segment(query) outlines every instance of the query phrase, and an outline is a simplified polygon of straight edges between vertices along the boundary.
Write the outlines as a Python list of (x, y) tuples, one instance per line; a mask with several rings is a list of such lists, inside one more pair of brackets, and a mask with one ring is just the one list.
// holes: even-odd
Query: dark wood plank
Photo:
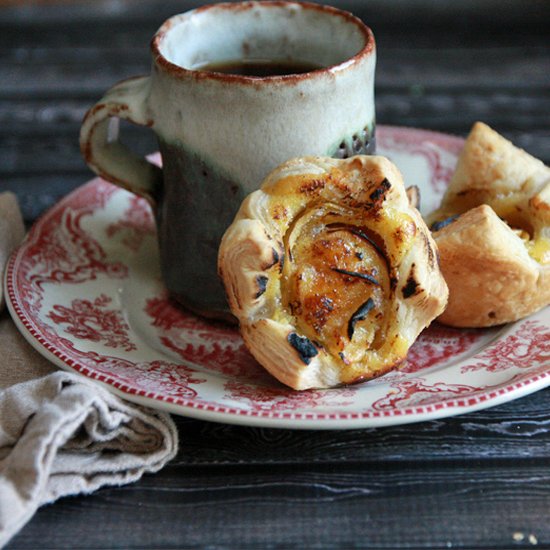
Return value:
[[(489, 120), (502, 131), (528, 132), (537, 131), (543, 135), (550, 123), (550, 88), (518, 90), (493, 89), (489, 90), (457, 89), (425, 87), (420, 85), (401, 88), (376, 84), (376, 107), (379, 123), (395, 123), (401, 121), (410, 126), (415, 121), (435, 122), (441, 130), (447, 129), (467, 128), (472, 120)], [(19, 98), (0, 99), (0, 138), (29, 136), (38, 139), (60, 136), (73, 139), (78, 136), (81, 121), (86, 111), (100, 97), (93, 95), (78, 100), (68, 94), (63, 97)]]
[[(64, 499), (55, 505), (43, 508), (10, 546), (14, 548), (32, 548), (36, 540), (47, 541), (48, 548), (111, 547), (122, 540), (125, 548), (211, 546), (215, 548), (296, 546), (345, 547), (357, 545), (393, 548), (420, 547), (441, 547), (488, 548), (508, 548), (513, 544), (530, 546), (529, 535), (535, 536), (540, 548), (550, 543), (550, 524), (542, 521), (550, 505), (548, 458), (550, 450), (549, 419), (550, 389), (479, 413), (433, 422), (376, 429), (327, 432), (256, 429), (177, 418), (181, 441), (179, 455), (165, 469), (130, 486), (102, 490), (93, 496)], [(523, 541), (514, 541), (522, 534)]]
[(16, 194), (26, 226), (30, 227), (34, 221), (48, 209), (68, 193), (93, 177), (88, 170), (71, 174), (64, 173), (45, 175), (20, 175), (7, 178), (0, 176), (0, 192), (11, 191)]
[(524, 536), (524, 547), (529, 545), (529, 535), (534, 536), (541, 547), (550, 544), (550, 528), (541, 518), (547, 517), (550, 476), (547, 465), (523, 464), (520, 471), (515, 464), (486, 463), (473, 465), (463, 460), (442, 467), (432, 466), (391, 468), (382, 463), (366, 466), (268, 467), (185, 469), (168, 466), (158, 475), (145, 477), (139, 484), (112, 489), (104, 489), (92, 496), (67, 499), (39, 511), (31, 524), (13, 540), (12, 548), (30, 548), (39, 540), (49, 548), (107, 548), (122, 544), (124, 548), (178, 547), (245, 548), (311, 547), (330, 548), (367, 547), (405, 548), (416, 547), (510, 548), (519, 534)]
[[(547, 23), (550, 17), (550, 5), (544, 0), (531, 0), (527, 2), (516, 0), (504, 2), (497, 0), (485, 0), (481, 6), (477, 0), (431, 2), (424, 0), (396, 0), (390, 5), (384, 0), (332, 0), (328, 2), (321, 1), (352, 12), (364, 20), (375, 29), (380, 28), (392, 33), (409, 32), (425, 43), (433, 42), (434, 38), (441, 40), (456, 40), (460, 43), (462, 37), (477, 43), (484, 44), (497, 41), (507, 45), (520, 39), (528, 45), (533, 36), (547, 34)], [(118, 35), (129, 28), (138, 33), (142, 27), (156, 29), (159, 23), (170, 16), (199, 6), (205, 3), (195, 0), (115, 0), (92, 3), (81, 0), (69, 3), (61, 2), (44, 7), (39, 5), (14, 6), (0, 11), (0, 23), (15, 34), (19, 28), (32, 29), (34, 34), (41, 29), (70, 27), (78, 29), (95, 27), (107, 21)], [(59, 32), (56, 40), (64, 41), (63, 33)], [(491, 35), (478, 31), (491, 29)], [(91, 33), (91, 38), (98, 36)]]
[[(425, 49), (393, 48), (384, 50), (379, 47), (376, 81), (379, 86), (389, 86), (407, 89), (454, 87), (467, 91), (473, 89), (533, 90), (550, 88), (550, 47), (538, 47), (527, 50), (523, 47), (490, 50), (470, 48), (452, 49)], [(49, 50), (43, 47), (35, 54), (36, 60), (25, 59), (5, 60), (0, 66), (1, 93), (11, 97), (29, 95), (37, 92), (55, 94), (99, 95), (116, 82), (122, 79), (150, 72), (147, 42), (143, 42), (141, 51), (109, 48), (95, 52), (90, 60), (63, 50)], [(447, 66), (446, 71), (441, 71), (442, 64)], [(13, 55), (20, 56), (19, 50), (15, 50)], [(483, 65), (479, 63), (480, 56), (484, 58)]]

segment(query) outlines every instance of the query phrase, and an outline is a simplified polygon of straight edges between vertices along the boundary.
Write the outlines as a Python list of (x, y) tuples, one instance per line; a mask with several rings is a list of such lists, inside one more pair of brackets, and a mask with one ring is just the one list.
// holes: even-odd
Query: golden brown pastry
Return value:
[(460, 327), (483, 327), (514, 321), (535, 312), (550, 303), (550, 169), (541, 162), (515, 146), (486, 125), (478, 122), (474, 126), (459, 157), (456, 169), (439, 209), (428, 218), (439, 250), (442, 270), (449, 287), (449, 304), (439, 319), (443, 323)]
[(417, 210), (409, 205), (401, 174), (390, 161), (382, 157), (359, 156), (344, 160), (316, 157), (296, 159), (283, 164), (269, 175), (259, 190), (248, 196), (223, 238), (219, 253), (219, 269), (232, 311), (238, 319), (245, 343), (259, 362), (280, 381), (295, 389), (320, 388), (352, 383), (379, 376), (400, 364), (418, 335), (444, 308), (447, 298), (447, 288), (438, 266), (437, 255), (430, 233)]

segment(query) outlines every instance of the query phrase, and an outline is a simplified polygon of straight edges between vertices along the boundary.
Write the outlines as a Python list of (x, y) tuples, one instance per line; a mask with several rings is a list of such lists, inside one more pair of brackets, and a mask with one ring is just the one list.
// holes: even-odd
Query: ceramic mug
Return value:
[[(277, 1), (263, 2), (222, 3), (203, 7), (169, 18), (154, 35), (151, 45), (153, 62), (151, 75), (132, 78), (116, 84), (86, 115), (81, 130), (81, 150), (90, 168), (103, 178), (148, 199), (156, 216), (163, 279), (172, 297), (196, 313), (210, 317), (229, 318), (229, 311), (216, 268), (218, 244), (245, 196), (258, 187), (266, 175), (279, 164), (293, 157), (308, 155), (348, 156), (374, 151), (375, 116), (374, 103), (375, 42), (371, 30), (350, 13), (318, 4)], [(148, 126), (157, 134), (162, 160), (162, 170), (123, 147), (109, 121), (117, 118)], [(299, 61), (320, 67), (308, 73), (258, 77), (201, 70), (205, 64), (231, 62), (241, 60)]]

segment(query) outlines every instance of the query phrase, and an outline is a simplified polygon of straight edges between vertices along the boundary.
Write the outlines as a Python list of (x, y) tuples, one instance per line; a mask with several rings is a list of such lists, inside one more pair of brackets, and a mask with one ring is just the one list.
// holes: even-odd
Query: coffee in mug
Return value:
[[(259, 187), (265, 176), (279, 164), (297, 156), (316, 155), (343, 157), (373, 152), (375, 140), (374, 80), (376, 52), (373, 34), (363, 22), (346, 11), (311, 3), (269, 2), (221, 3), (203, 7), (169, 18), (151, 40), (152, 74), (128, 79), (113, 86), (86, 115), (81, 130), (81, 149), (88, 165), (101, 177), (146, 198), (153, 208), (157, 225), (163, 279), (171, 296), (189, 309), (206, 317), (231, 318), (217, 270), (218, 244), (246, 195)], [(162, 159), (162, 169), (129, 151), (109, 130), (110, 118), (119, 118), (150, 127), (156, 134)]]
[(323, 67), (314, 63), (292, 60), (248, 59), (242, 59), (240, 60), (228, 61), (206, 64), (197, 68), (197, 70), (255, 77), (263, 77), (280, 76), (305, 73), (320, 69)]

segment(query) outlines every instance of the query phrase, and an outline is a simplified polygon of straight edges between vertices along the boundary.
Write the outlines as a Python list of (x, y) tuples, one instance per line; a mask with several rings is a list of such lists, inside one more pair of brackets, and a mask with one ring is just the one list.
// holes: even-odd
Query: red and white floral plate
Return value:
[[(208, 322), (182, 310), (169, 301), (160, 278), (155, 229), (151, 213), (145, 201), (97, 178), (68, 195), (35, 224), (21, 248), (11, 257), (6, 276), (7, 304), (19, 329), (37, 350), (61, 367), (82, 374), (130, 401), (201, 419), (240, 424), (288, 428), (336, 429), (381, 426), (440, 418), (500, 404), (550, 385), (550, 308), (518, 323), (487, 330), (458, 330), (434, 324), (421, 335), (402, 369), (362, 385), (329, 390), (297, 392), (286, 388), (270, 377), (248, 353), (236, 329), (218, 323)], [(420, 186), (425, 212), (435, 207), (453, 169), (462, 139), (421, 130), (382, 127), (378, 128), (378, 151), (392, 158), (404, 173), (406, 183)]]

